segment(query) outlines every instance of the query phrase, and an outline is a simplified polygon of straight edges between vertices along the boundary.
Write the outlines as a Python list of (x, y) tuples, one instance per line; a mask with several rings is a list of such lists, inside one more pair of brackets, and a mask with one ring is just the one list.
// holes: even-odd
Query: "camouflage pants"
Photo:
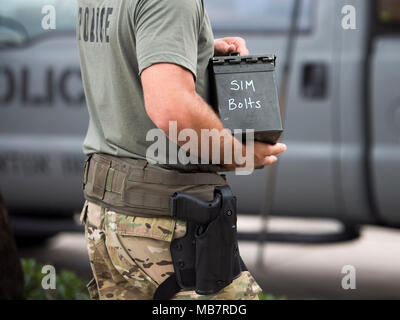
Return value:
[[(81, 216), (81, 221), (85, 223), (85, 234), (90, 262), (94, 278), (88, 283), (88, 289), (92, 299), (152, 299), (157, 286), (174, 272), (170, 251), (170, 242), (174, 239), (184, 236), (186, 229), (185, 222), (167, 217), (157, 218), (147, 218), (130, 216), (118, 213), (99, 206), (91, 202), (86, 201)], [(172, 299), (218, 299), (235, 300), (239, 299), (256, 300), (261, 289), (249, 272), (245, 271), (228, 286), (216, 294), (210, 295), (199, 295), (192, 291), (182, 291), (176, 294)]]

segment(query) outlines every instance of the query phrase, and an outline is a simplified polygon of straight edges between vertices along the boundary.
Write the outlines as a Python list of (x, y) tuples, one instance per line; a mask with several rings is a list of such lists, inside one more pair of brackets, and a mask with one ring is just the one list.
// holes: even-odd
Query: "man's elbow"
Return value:
[(170, 124), (173, 120), (177, 122), (178, 127), (185, 126), (187, 121), (190, 116), (187, 111), (189, 110), (185, 106), (185, 99), (163, 99), (160, 101), (154, 101), (145, 103), (146, 111), (149, 117), (155, 125), (156, 127), (160, 129), (166, 133), (169, 131)]
[(147, 112), (150, 118), (156, 127), (165, 132), (166, 133), (168, 132), (169, 128), (170, 121), (173, 121), (173, 119), (166, 114), (159, 113), (155, 114), (154, 114)]

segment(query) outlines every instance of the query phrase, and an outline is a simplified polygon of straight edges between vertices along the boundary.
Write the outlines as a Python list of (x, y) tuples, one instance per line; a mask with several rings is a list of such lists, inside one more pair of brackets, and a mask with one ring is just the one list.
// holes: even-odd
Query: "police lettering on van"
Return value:
[[(9, 66), (0, 66), (0, 83), (5, 84), (0, 91), (0, 106), (5, 106), (17, 100), (22, 106), (54, 106), (56, 97), (59, 96), (65, 104), (70, 105), (84, 106), (85, 98), (81, 82), (81, 75), (78, 67), (68, 67), (57, 73), (52, 67), (48, 67), (43, 70), (44, 75), (42, 85), (40, 92), (33, 93), (31, 88), (33, 80), (35, 82), (38, 77), (35, 71), (34, 75), (32, 71), (27, 65), (17, 69)], [(70, 89), (74, 87), (79, 90)]]

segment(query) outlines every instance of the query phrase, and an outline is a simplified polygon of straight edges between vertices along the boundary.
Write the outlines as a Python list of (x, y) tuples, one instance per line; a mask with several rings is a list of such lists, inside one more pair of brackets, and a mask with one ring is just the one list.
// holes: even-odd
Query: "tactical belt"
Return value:
[(207, 201), (212, 200), (214, 187), (218, 185), (226, 185), (225, 177), (216, 173), (185, 173), (174, 170), (170, 170), (149, 164), (146, 160), (129, 158), (125, 158), (96, 153), (88, 157), (85, 165), (83, 186), (85, 199), (124, 214), (144, 217), (171, 216), (169, 205), (170, 195), (176, 192), (185, 192), (197, 197), (202, 200)]
[(151, 165), (145, 160), (129, 158), (123, 158), (102, 154), (93, 154), (86, 160), (83, 185), (85, 198), (100, 205), (128, 215), (145, 217), (168, 216), (187, 221), (187, 230), (184, 237), (176, 239), (171, 242), (171, 252), (175, 273), (165, 280), (157, 289), (154, 295), (154, 299), (168, 299), (181, 290), (194, 290), (199, 294), (212, 294), (217, 292), (228, 285), (246, 269), (239, 253), (236, 232), (236, 199), (227, 185), (225, 177), (214, 173), (183, 173), (176, 170), (170, 170)]

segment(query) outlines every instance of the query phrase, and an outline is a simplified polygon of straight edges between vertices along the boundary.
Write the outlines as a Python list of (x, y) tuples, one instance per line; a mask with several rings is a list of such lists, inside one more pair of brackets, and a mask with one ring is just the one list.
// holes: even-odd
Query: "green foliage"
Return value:
[(43, 265), (36, 263), (36, 261), (32, 259), (21, 259), (21, 262), (24, 274), (25, 282), (25, 295), (28, 300), (88, 300), (89, 298), (88, 292), (82, 280), (76, 276), (73, 272), (63, 270), (58, 274), (56, 276), (56, 289), (53, 290), (49, 289), (42, 289), (42, 279), (46, 274), (41, 273)]
[(260, 300), (286, 300), (286, 297), (282, 296), (278, 297), (274, 297), (273, 295), (269, 294), (260, 293), (258, 296)]

